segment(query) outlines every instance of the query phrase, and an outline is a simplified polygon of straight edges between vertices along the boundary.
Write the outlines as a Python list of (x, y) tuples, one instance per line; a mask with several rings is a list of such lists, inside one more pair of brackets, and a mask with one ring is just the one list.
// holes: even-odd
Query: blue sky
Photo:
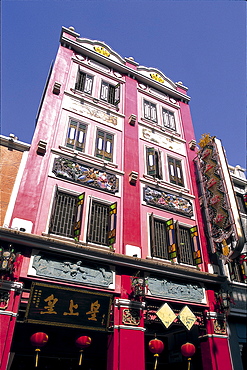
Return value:
[(36, 114), (50, 65), (56, 55), (62, 26), (74, 26), (76, 31), (83, 37), (103, 41), (123, 57), (133, 56), (140, 65), (158, 68), (174, 82), (181, 81), (189, 88), (188, 94), (191, 98), (190, 106), (197, 142), (205, 132), (220, 138), (225, 148), (229, 164), (246, 166), (246, 1), (195, 1), (95, 0), (2, 0), (2, 24), (1, 123), (1, 134), (6, 135), (13, 133), (22, 141), (30, 143), (34, 131)]

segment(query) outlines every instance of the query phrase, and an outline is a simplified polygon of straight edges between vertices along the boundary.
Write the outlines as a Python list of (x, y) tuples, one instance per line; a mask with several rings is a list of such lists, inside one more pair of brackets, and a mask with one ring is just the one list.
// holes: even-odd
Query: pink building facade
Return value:
[(233, 370), (224, 315), (215, 297), (227, 277), (212, 272), (198, 194), (195, 161), (197, 152), (186, 87), (180, 82), (174, 83), (159, 70), (141, 66), (131, 58), (123, 58), (104, 43), (83, 38), (71, 28), (62, 27), (60, 46), (45, 91), (39, 111), (36, 129), (14, 204), (10, 204), (8, 211), (11, 216), (8, 227), (1, 228), (1, 237), (5, 250), (12, 243), (16, 255), (13, 271), (2, 269), (5, 284), (3, 290), (7, 298), (3, 301), (0, 318), (7, 328), (1, 331), (1, 342), (5, 344), (0, 352), (2, 369), (31, 369), (34, 365), (35, 350), (29, 339), (36, 332), (45, 332), (49, 339), (40, 352), (39, 368), (78, 369), (79, 352), (75, 342), (79, 336), (89, 336), (93, 341), (83, 352), (82, 368), (111, 370), (154, 369), (155, 358), (149, 349), (149, 342), (156, 337), (164, 343), (164, 349), (159, 356), (158, 367), (169, 369), (186, 369), (188, 360), (181, 353), (181, 346), (190, 341), (197, 349), (191, 361), (191, 368), (209, 370)]

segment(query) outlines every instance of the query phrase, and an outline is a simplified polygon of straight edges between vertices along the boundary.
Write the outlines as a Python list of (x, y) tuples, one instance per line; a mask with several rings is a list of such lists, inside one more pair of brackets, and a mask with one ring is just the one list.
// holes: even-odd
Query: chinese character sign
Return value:
[(111, 294), (86, 291), (81, 289), (73, 289), (49, 284), (33, 283), (31, 290), (29, 302), (25, 317), (27, 322), (38, 323), (44, 323), (49, 325), (67, 326), (81, 328), (87, 328), (95, 330), (107, 331), (109, 323), (109, 315), (112, 297)]

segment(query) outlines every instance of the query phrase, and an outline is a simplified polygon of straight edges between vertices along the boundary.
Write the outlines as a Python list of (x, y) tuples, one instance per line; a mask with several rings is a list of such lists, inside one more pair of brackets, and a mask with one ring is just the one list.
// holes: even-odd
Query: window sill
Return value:
[(163, 180), (157, 179), (159, 178), (154, 178), (151, 176), (144, 174), (143, 173), (143, 177), (139, 179), (142, 182), (153, 186), (157, 186), (162, 189), (172, 191), (178, 194), (183, 194), (192, 199), (195, 199), (195, 196), (191, 194), (189, 194), (189, 189), (177, 186)]
[(51, 149), (51, 152), (58, 155), (64, 154), (74, 159), (78, 159), (78, 160), (87, 162), (91, 166), (98, 166), (102, 168), (103, 169), (108, 169), (115, 172), (116, 173), (122, 175), (124, 174), (124, 172), (118, 169), (118, 164), (106, 161), (82, 152), (77, 151), (73, 149), (71, 149), (65, 146), (60, 145), (59, 147), (60, 151), (54, 148)]
[(146, 259), (151, 260), (167, 263), (171, 265), (174, 265), (187, 268), (197, 269), (197, 267), (196, 266), (183, 263), (173, 262), (169, 260), (157, 257), (147, 256)]

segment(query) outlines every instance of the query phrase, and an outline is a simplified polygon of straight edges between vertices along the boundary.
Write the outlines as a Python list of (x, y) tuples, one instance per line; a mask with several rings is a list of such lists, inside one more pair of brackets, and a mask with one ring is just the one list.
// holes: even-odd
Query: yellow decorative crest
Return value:
[(152, 79), (158, 82), (163, 83), (164, 83), (164, 79), (159, 75), (156, 73), (151, 73), (150, 75)]
[(110, 54), (104, 47), (94, 46), (94, 50), (99, 53), (103, 55), (104, 56), (109, 57), (110, 55)]
[(199, 143), (199, 145), (202, 149), (203, 148), (212, 141), (215, 137), (216, 136), (211, 137), (213, 136), (210, 136), (210, 134), (203, 134)]

